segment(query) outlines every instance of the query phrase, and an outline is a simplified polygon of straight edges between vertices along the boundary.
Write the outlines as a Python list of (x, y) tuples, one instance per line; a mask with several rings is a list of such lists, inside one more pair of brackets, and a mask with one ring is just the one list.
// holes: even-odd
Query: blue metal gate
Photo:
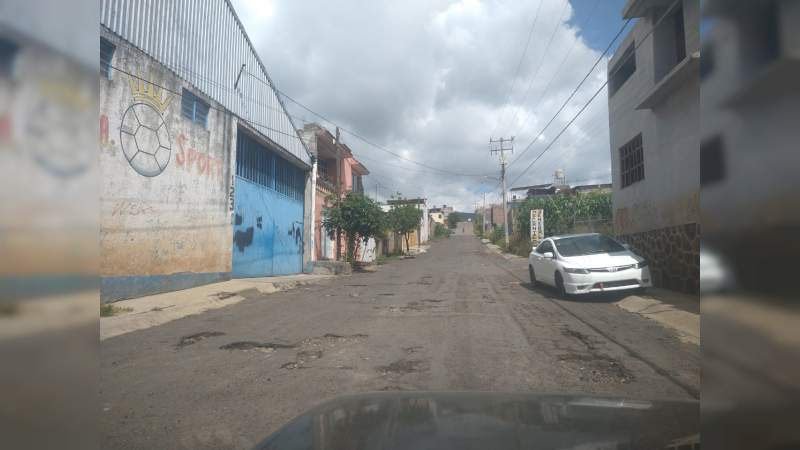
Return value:
[(234, 187), (234, 202), (233, 255), (232, 268), (234, 277), (255, 277), (298, 273), (302, 271), (305, 172), (270, 150), (242, 131), (237, 133), (236, 173)]

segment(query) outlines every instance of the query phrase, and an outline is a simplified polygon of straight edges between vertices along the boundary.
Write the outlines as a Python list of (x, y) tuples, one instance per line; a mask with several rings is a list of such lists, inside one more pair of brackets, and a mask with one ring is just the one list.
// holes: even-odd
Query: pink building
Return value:
[[(337, 154), (334, 135), (317, 123), (309, 123), (304, 126), (302, 133), (309, 149), (317, 160), (317, 168), (314, 215), (314, 249), (313, 260), (335, 260), (335, 243), (325, 232), (322, 225), (323, 213), (330, 206), (336, 195), (337, 174), (339, 180), (339, 192), (342, 197), (351, 191), (364, 193), (362, 177), (370, 173), (365, 166), (354, 157), (351, 150), (346, 144), (340, 143), (338, 159), (339, 163), (339, 169), (337, 173)], [(345, 252), (344, 238), (340, 246), (340, 255)]]

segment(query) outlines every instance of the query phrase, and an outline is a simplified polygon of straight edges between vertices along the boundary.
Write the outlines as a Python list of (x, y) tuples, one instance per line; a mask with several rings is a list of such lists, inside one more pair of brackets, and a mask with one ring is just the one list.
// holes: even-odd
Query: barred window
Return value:
[(184, 88), (182, 91), (181, 106), (182, 115), (193, 122), (205, 127), (207, 126), (207, 118), (210, 106), (196, 95)]
[(112, 76), (111, 71), (112, 61), (116, 46), (106, 39), (101, 37), (100, 40), (100, 71), (106, 78), (111, 79)]
[(274, 161), (275, 155), (262, 145), (246, 134), (242, 133), (238, 133), (237, 138), (236, 171), (236, 175), (257, 184), (265, 187), (274, 188)]
[(297, 201), (303, 201), (305, 189), (305, 172), (293, 165), (288, 161), (270, 150), (245, 133), (239, 132), (237, 136), (236, 175), (266, 188), (272, 189)]
[(305, 172), (296, 167), (281, 157), (276, 157), (276, 185), (275, 189), (279, 192), (289, 197), (302, 202), (304, 198), (305, 176)]
[(0, 77), (12, 77), (14, 70), (14, 64), (19, 48), (16, 43), (3, 37), (0, 37)]
[(624, 145), (619, 149), (620, 155), (620, 164), (622, 185), (622, 189), (645, 178), (644, 169), (642, 138), (641, 133)]

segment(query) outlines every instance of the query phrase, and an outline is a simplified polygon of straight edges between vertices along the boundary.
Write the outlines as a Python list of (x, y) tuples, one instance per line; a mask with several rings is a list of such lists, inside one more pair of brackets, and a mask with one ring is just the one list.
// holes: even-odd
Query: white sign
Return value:
[(544, 235), (543, 209), (531, 209), (530, 212), (530, 239), (532, 244), (536, 244), (543, 239)]

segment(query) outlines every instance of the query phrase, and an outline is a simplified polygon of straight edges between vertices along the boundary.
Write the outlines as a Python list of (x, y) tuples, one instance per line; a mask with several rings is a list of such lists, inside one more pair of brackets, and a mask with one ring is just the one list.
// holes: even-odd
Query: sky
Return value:
[[(564, 169), (569, 184), (609, 182), (611, 174), (608, 128), (607, 93), (604, 88), (556, 142), (551, 141), (606, 81), (606, 62), (613, 54), (613, 48), (590, 74), (590, 70), (623, 25), (621, 11), (625, 0), (457, 0), (369, 0), (305, 1), (281, 0), (231, 0), (243, 25), (278, 89), (343, 128), (343, 140), (370, 172), (364, 181), (367, 194), (382, 201), (391, 195), (427, 198), (429, 207), (447, 204), (461, 211), (472, 211), (486, 192), (487, 202), (499, 201), (499, 157), (490, 153), (489, 139), (514, 136), (514, 153), (508, 155), (508, 188), (550, 182), (556, 169)], [(316, 121), (333, 131), (335, 126), (288, 100), (286, 105), (299, 128), (306, 121)], [(559, 114), (555, 115), (588, 72), (587, 80)], [(403, 156), (404, 160), (383, 150)]]

